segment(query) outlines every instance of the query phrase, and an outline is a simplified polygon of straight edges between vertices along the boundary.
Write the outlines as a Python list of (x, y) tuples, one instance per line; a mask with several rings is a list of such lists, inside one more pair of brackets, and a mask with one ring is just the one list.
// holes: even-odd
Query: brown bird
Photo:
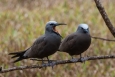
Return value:
[(67, 25), (63, 23), (58, 23), (55, 21), (50, 21), (48, 22), (47, 22), (45, 30), (45, 34), (38, 38), (36, 40), (31, 47), (23, 51), (19, 52), (9, 53), (9, 55), (15, 55), (11, 58), (15, 58), (18, 57), (14, 62), (14, 63), (24, 59), (31, 58), (37, 58), (44, 59), (42, 58), (47, 57), (49, 63), (48, 55), (49, 56), (55, 53), (59, 47), (59, 46), (61, 42), (61, 36), (56, 30), (56, 26), (61, 25)]
[(88, 26), (87, 24), (80, 24), (78, 27), (77, 31), (76, 32), (69, 35), (63, 40), (59, 48), (59, 51), (65, 52), (69, 53), (70, 57), (71, 55), (73, 60), (73, 54), (74, 55), (80, 55), (80, 60), (81, 58), (81, 54), (88, 49), (91, 43), (91, 39)]

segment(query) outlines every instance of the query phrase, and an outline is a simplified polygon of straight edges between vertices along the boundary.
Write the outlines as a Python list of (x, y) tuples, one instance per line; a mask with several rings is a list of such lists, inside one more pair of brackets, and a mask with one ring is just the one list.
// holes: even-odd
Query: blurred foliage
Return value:
[[(0, 0), (0, 55), (1, 61), (0, 59), (0, 64), (3, 68), (7, 68), (15, 66), (25, 65), (40, 64), (40, 62), (37, 62), (28, 60), (24, 60), (15, 64), (11, 63), (12, 60), (8, 54), (10, 52), (14, 52), (23, 50), (31, 46), (35, 39), (45, 33), (44, 32), (45, 24), (50, 20), (55, 20), (58, 22), (63, 22), (67, 24), (67, 26), (63, 26), (57, 27), (57, 29), (62, 36), (65, 37), (69, 34), (75, 31), (79, 23), (86, 23), (88, 24), (90, 28), (90, 32), (92, 36), (102, 37), (110, 39), (114, 39), (110, 32), (106, 26), (100, 14), (97, 9), (93, 0), (86, 0), (88, 1), (82, 0), (32, 0)], [(11, 72), (3, 74), (0, 74), (0, 77), (10, 77), (8, 76), (15, 77), (65, 77), (94, 77), (115, 77), (115, 70), (114, 72), (115, 66), (115, 60), (110, 59), (108, 60), (98, 60), (85, 62), (85, 64), (81, 63), (73, 64), (68, 64), (55, 66), (53, 70), (51, 67), (49, 67), (45, 69), (30, 69)], [(115, 42), (109, 42), (98, 40), (92, 39), (92, 43), (89, 49), (84, 53), (83, 52), (83, 56), (106, 55), (115, 54)], [(113, 0), (101, 0), (102, 3), (107, 13), (113, 24), (115, 24), (115, 1)], [(66, 53), (58, 52), (51, 56), (50, 55), (50, 59), (71, 59), (71, 57)], [(78, 56), (77, 56), (75, 57), (80, 57)]]

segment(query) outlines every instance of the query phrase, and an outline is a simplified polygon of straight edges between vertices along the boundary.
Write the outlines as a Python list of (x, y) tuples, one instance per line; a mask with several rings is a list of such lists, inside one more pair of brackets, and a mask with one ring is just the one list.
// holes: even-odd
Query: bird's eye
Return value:
[(54, 25), (52, 22), (50, 25)]
[(81, 27), (81, 29), (85, 29), (83, 28)]

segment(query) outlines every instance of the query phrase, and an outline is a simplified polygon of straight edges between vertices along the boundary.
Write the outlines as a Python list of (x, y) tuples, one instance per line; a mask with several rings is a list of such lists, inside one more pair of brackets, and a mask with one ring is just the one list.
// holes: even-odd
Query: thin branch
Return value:
[(112, 24), (107, 15), (101, 3), (100, 4), (100, 0), (94, 0), (99, 11), (102, 16), (102, 17), (104, 20), (107, 26), (114, 37), (115, 37), (115, 29)]
[(46, 63), (41, 65), (37, 65), (25, 66), (14, 67), (6, 69), (1, 69), (0, 73), (4, 73), (13, 71), (18, 70), (30, 69), (35, 68), (39, 68), (40, 69), (44, 67), (48, 67), (54, 65), (52, 66), (56, 65), (65, 64), (72, 63), (83, 62), (83, 60), (86, 61), (93, 60), (106, 59), (110, 59), (115, 58), (115, 55), (105, 55), (103, 56), (95, 56), (87, 57), (89, 56), (82, 58), (84, 59), (80, 59), (68, 60), (58, 60), (54, 61), (51, 63)]
[(98, 39), (106, 41), (110, 41), (115, 42), (115, 40), (107, 39), (99, 37), (95, 37), (91, 36), (91, 38)]
[[(43, 60), (35, 58), (31, 58), (30, 60), (37, 61), (49, 61), (47, 60)], [(58, 61), (56, 60), (49, 60), (52, 61)]]

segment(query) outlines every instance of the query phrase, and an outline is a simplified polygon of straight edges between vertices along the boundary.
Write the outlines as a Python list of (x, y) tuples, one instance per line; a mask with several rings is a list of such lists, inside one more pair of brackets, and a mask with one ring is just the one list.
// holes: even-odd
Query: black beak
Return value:
[(57, 26), (62, 25), (68, 25), (64, 23), (57, 23), (56, 27)]
[(88, 29), (84, 29), (84, 32), (87, 33), (88, 33)]

